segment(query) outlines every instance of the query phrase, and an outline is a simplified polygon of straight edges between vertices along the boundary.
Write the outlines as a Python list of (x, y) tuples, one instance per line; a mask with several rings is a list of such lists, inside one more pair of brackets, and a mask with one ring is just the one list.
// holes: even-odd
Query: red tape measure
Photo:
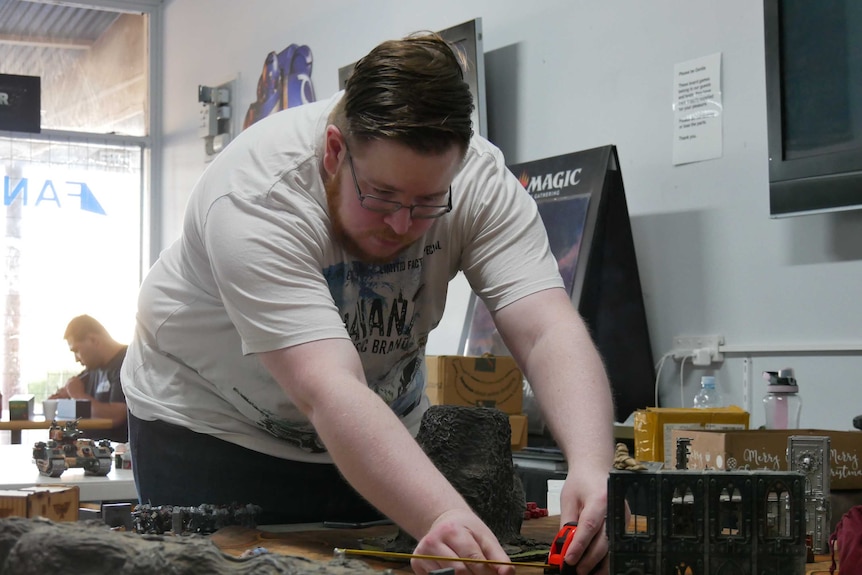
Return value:
[(563, 574), (570, 573), (574, 573), (575, 567), (565, 563), (564, 558), (567, 550), (572, 541), (577, 528), (577, 521), (565, 523), (554, 539), (552, 543), (547, 562), (550, 567), (545, 570), (545, 573), (559, 573)]

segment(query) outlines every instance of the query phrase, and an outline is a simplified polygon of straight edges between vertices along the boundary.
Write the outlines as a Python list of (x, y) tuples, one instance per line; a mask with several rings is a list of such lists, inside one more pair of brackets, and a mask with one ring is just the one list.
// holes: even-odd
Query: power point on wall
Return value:
[(674, 337), (672, 351), (674, 359), (681, 360), (685, 358), (692, 358), (692, 365), (703, 366), (709, 365), (714, 362), (719, 362), (723, 361), (723, 355), (720, 351), (720, 346), (724, 344), (724, 337), (720, 335), (710, 335), (706, 336), (678, 336)]
[(220, 152), (231, 139), (232, 135), (232, 117), (231, 108), (232, 94), (234, 90), (233, 81), (216, 86), (198, 85), (198, 100), (201, 105), (200, 135), (205, 140), (205, 149), (208, 160)]

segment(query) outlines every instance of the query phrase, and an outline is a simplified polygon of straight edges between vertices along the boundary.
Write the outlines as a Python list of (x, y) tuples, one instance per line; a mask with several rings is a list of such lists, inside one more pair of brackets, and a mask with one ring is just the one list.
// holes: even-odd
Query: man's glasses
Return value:
[(408, 209), (410, 213), (410, 217), (416, 219), (431, 219), (438, 218), (448, 213), (452, 210), (452, 195), (451, 184), (449, 188), (448, 205), (435, 205), (419, 204), (405, 205), (399, 202), (380, 198), (372, 195), (362, 194), (356, 176), (351, 154), (345, 139), (345, 145), (353, 179), (360, 204), (363, 208), (373, 212), (384, 213), (394, 213), (402, 209)]

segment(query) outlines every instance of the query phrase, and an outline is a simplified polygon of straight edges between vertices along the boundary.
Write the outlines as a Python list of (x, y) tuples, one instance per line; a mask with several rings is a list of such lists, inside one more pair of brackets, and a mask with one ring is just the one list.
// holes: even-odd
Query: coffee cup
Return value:
[(46, 421), (52, 420), (56, 417), (57, 401), (56, 399), (47, 399), (42, 402), (43, 410), (44, 417)]

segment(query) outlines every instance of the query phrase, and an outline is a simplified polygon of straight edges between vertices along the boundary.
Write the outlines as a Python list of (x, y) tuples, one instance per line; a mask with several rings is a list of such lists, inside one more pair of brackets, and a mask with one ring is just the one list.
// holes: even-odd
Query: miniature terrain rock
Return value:
[[(547, 556), (547, 542), (539, 543), (527, 540), (519, 535), (526, 505), (524, 489), (514, 470), (511, 449), (511, 432), (508, 416), (497, 409), (447, 405), (434, 405), (424, 414), (416, 439), (429, 458), (497, 537), (510, 556), (532, 555), (534, 546)], [(418, 541), (401, 529), (396, 537), (388, 540), (363, 540), (363, 546), (393, 552), (412, 552)]]
[(375, 575), (379, 573), (363, 562), (353, 559), (334, 559), (326, 563), (305, 558), (271, 554), (265, 554), (242, 558), (232, 557), (221, 552), (210, 539), (202, 536), (170, 536), (140, 535), (130, 532), (112, 531), (103, 523), (95, 521), (56, 523), (47, 520), (11, 517), (0, 520), (0, 573), (19, 575), (39, 575), (59, 573), (66, 575), (139, 575), (160, 573), (164, 575), (279, 574), (303, 575)]
[(628, 447), (623, 443), (616, 443), (613, 466), (615, 469), (624, 470), (640, 471), (648, 469), (644, 465), (639, 462), (629, 454)]

